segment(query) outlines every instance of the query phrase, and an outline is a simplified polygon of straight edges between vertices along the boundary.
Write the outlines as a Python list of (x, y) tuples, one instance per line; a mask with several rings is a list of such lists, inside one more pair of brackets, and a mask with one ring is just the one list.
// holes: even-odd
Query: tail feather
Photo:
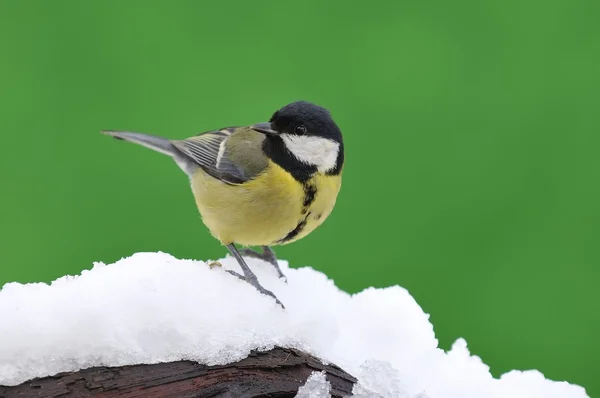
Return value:
[(167, 139), (147, 134), (130, 132), (104, 130), (100, 132), (106, 135), (111, 136), (117, 139), (123, 140), (135, 143), (158, 152), (165, 154), (173, 158), (176, 163), (190, 178), (199, 166), (187, 156), (181, 152)]
[(177, 150), (168, 139), (147, 134), (130, 132), (116, 131), (105, 130), (100, 133), (114, 137), (114, 138), (131, 142), (141, 145), (145, 147), (167, 155), (173, 157), (178, 154)]

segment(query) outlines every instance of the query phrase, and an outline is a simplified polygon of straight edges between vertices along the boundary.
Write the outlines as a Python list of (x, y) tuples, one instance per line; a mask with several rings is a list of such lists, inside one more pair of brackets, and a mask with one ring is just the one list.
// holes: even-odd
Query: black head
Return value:
[(252, 129), (267, 136), (263, 148), (265, 153), (278, 164), (288, 170), (299, 180), (305, 180), (316, 171), (332, 175), (340, 174), (344, 160), (344, 151), (341, 131), (333, 120), (329, 111), (322, 107), (306, 101), (298, 101), (289, 104), (276, 111), (267, 123), (261, 123), (251, 126)]
[(276, 111), (269, 120), (269, 123), (261, 123), (253, 126), (252, 128), (263, 133), (280, 134), (284, 133), (286, 134), (302, 136), (316, 136), (330, 139), (342, 144), (342, 135), (339, 128), (332, 118), (330, 112), (326, 109), (322, 107), (306, 101), (298, 101), (289, 104)]

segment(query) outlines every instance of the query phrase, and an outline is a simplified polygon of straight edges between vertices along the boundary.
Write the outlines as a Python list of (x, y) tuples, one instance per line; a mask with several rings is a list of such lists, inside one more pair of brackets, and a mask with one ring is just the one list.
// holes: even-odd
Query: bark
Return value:
[(180, 398), (222, 397), (227, 398), (291, 398), (295, 396), (299, 387), (303, 385), (313, 371), (326, 371), (326, 378), (331, 384), (332, 397), (343, 397), (350, 396), (356, 379), (335, 365), (331, 364), (326, 365), (316, 358), (297, 350), (280, 348), (276, 348), (266, 352), (253, 352), (246, 358), (238, 362), (219, 366), (207, 366), (188, 361), (183, 361), (146, 365), (137, 365), (117, 367), (97, 367), (31, 380), (16, 386), (0, 386), (0, 398), (47, 397), (84, 397), (155, 398), (159, 397)]

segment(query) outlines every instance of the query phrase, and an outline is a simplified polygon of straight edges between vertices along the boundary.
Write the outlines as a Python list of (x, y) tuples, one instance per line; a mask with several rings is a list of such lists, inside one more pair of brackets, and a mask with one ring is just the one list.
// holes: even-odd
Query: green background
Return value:
[(431, 317), (442, 348), (465, 336), (473, 353), (481, 356), (496, 376), (510, 369), (540, 369), (547, 377), (583, 385), (591, 396), (600, 394), (597, 360), (600, 355), (600, 293), (598, 289), (600, 257), (600, 142), (598, 116), (600, 77), (600, 4), (597, 0), (336, 2), (186, 1), (47, 1), (1, 0), (0, 5), (0, 180), (0, 284), (10, 281), (47, 281), (91, 267), (93, 261), (111, 262), (138, 251), (164, 251), (183, 258), (217, 259), (226, 253), (201, 224), (184, 174), (167, 157), (99, 135), (99, 129), (125, 129), (181, 138), (214, 128), (265, 121), (275, 109), (293, 100), (306, 99), (328, 107), (345, 134), (347, 157), (343, 186), (336, 209), (324, 225), (306, 239), (279, 249), (277, 254), (296, 267), (310, 265), (332, 277), (340, 287), (353, 293), (369, 286), (404, 285)]

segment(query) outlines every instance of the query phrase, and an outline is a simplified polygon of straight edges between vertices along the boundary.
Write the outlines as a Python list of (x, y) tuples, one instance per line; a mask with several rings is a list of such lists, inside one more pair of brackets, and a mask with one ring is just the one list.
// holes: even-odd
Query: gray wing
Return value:
[[(261, 163), (262, 149), (262, 135), (246, 128), (238, 128), (232, 127), (208, 132), (182, 140), (172, 140), (171, 144), (210, 175), (229, 184), (241, 184), (255, 177), (265, 167), (257, 167), (257, 163)], [(235, 145), (241, 141), (251, 144), (245, 146)], [(248, 154), (255, 154), (248, 160)], [(257, 142), (257, 138), (261, 138), (261, 142)], [(253, 158), (258, 160), (253, 162)]]

